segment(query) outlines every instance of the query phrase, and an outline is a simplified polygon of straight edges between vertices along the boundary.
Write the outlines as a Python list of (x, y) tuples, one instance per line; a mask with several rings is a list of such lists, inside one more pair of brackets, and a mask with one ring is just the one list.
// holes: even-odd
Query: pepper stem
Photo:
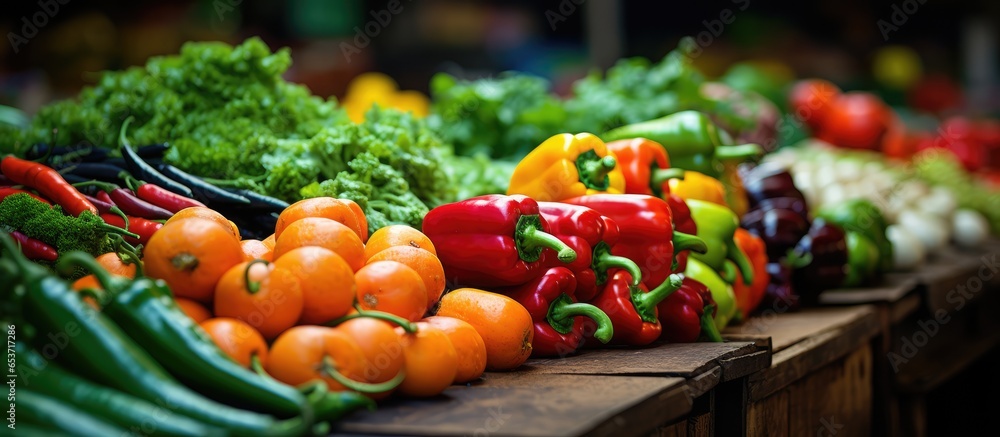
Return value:
[(704, 240), (697, 236), (677, 231), (673, 231), (672, 241), (674, 246), (674, 253), (675, 255), (681, 251), (688, 250), (701, 254), (707, 253), (708, 249)]
[(386, 321), (397, 325), (403, 328), (406, 332), (411, 334), (417, 332), (417, 326), (408, 320), (390, 313), (374, 310), (362, 310), (357, 307), (357, 312), (353, 314), (349, 314), (327, 323), (326, 325), (334, 327), (346, 321), (362, 317), (373, 318)]
[(743, 278), (745, 283), (749, 284), (753, 282), (754, 278), (753, 266), (748, 259), (742, 249), (740, 249), (733, 239), (729, 238), (726, 242), (727, 250), (727, 258), (735, 263), (739, 270)]
[(264, 369), (259, 356), (255, 353), (252, 353), (250, 360), (250, 369), (259, 375), (266, 377), (271, 377)]
[(344, 375), (337, 369), (335, 360), (329, 356), (324, 356), (321, 371), (322, 374), (329, 377), (338, 383), (351, 390), (361, 393), (382, 393), (394, 389), (402, 383), (405, 377), (405, 371), (401, 370), (390, 380), (380, 383), (369, 383), (353, 380)]
[(652, 170), (650, 180), (650, 187), (657, 191), (662, 185), (670, 179), (675, 179), (684, 180), (685, 170), (680, 168), (673, 168), (659, 169), (660, 168)]
[(675, 274), (670, 274), (666, 280), (654, 289), (644, 293), (637, 287), (633, 287), (631, 296), (633, 304), (643, 321), (653, 323), (657, 320), (656, 313), (656, 306), (676, 291), (682, 286), (683, 280), (682, 276)]
[(75, 188), (92, 186), (97, 188), (108, 193), (110, 193), (119, 187), (114, 184), (106, 182), (102, 182), (94, 180), (79, 182), (72, 184)]
[(94, 227), (107, 233), (112, 234), (117, 234), (137, 239), (141, 237), (136, 234), (121, 228), (106, 223), (102, 223)]
[(588, 189), (605, 190), (609, 187), (610, 183), (608, 175), (617, 165), (616, 159), (612, 156), (599, 156), (595, 150), (589, 150), (577, 156), (576, 165), (579, 179)]
[(538, 260), (543, 249), (548, 248), (557, 252), (557, 256), (560, 261), (567, 263), (575, 261), (577, 254), (573, 249), (553, 235), (541, 230), (541, 217), (537, 215), (522, 215), (516, 224), (515, 239), (516, 247), (520, 258), (527, 262), (533, 262)]
[(261, 259), (254, 259), (248, 263), (244, 271), (244, 277), (245, 287), (248, 292), (252, 295), (258, 292), (261, 285), (261, 281), (251, 281), (249, 277), (249, 273), (251, 268), (256, 264), (264, 264), (265, 266), (270, 264), (267, 260)]
[(761, 155), (763, 152), (762, 148), (756, 144), (751, 143), (742, 145), (720, 146), (716, 147), (715, 152), (715, 157), (720, 160), (744, 160)]
[(620, 268), (625, 270), (631, 275), (632, 279), (631, 286), (637, 286), (641, 281), (641, 271), (638, 265), (633, 261), (624, 257), (612, 255), (609, 247), (607, 243), (602, 241), (594, 247), (591, 267), (594, 271), (598, 278), (598, 283), (602, 283), (606, 282), (609, 270), (613, 268)]
[(572, 330), (576, 316), (584, 316), (593, 320), (597, 325), (597, 329), (594, 333), (594, 338), (604, 343), (608, 343), (613, 336), (613, 323), (604, 311), (593, 305), (585, 303), (575, 303), (570, 296), (564, 293), (550, 303), (546, 318), (546, 322), (557, 332), (561, 334), (569, 334)]
[(704, 307), (704, 312), (700, 319), (702, 333), (710, 342), (724, 342), (724, 341), (716, 325), (712, 314), (715, 309), (714, 305), (708, 305)]

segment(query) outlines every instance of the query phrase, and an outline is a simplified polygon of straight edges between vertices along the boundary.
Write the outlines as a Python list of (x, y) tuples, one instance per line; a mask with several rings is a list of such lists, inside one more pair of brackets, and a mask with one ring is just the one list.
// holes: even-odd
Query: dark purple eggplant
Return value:
[(795, 186), (793, 177), (784, 167), (773, 163), (764, 163), (746, 172), (742, 181), (748, 198), (751, 209), (766, 199), (785, 197), (801, 199), (805, 203), (805, 198), (802, 192)]
[(795, 212), (802, 216), (805, 220), (810, 221), (808, 206), (805, 201), (806, 200), (792, 197), (779, 197), (775, 198), (763, 199), (755, 206), (750, 210), (761, 210), (765, 211), (771, 209), (787, 209)]
[(767, 264), (767, 268), (770, 278), (764, 297), (757, 311), (765, 312), (770, 310), (780, 314), (785, 312), (796, 311), (801, 308), (800, 296), (796, 292), (791, 280), (792, 279), (793, 269), (789, 266), (785, 264), (772, 262)]
[(802, 238), (792, 250), (785, 263), (793, 268), (792, 280), (793, 286), (800, 296), (809, 303), (813, 303), (818, 300), (818, 296), (822, 291), (840, 286), (846, 277), (848, 258), (846, 235), (843, 229), (821, 219), (817, 219), (812, 224), (807, 235)]
[(765, 210), (757, 209), (747, 213), (741, 220), (741, 227), (763, 239), (766, 245), (769, 262), (780, 262), (790, 249), (794, 248), (801, 238), (809, 232), (809, 222), (800, 215), (791, 209), (773, 209)]

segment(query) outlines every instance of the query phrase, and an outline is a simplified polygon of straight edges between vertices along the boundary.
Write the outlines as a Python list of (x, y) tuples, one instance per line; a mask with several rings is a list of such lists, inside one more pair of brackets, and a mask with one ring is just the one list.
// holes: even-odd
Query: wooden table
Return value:
[(741, 379), (770, 365), (770, 351), (751, 342), (728, 342), (724, 343), (660, 344), (648, 348), (587, 350), (566, 358), (531, 360), (515, 372), (485, 374), (481, 382), (465, 386), (453, 386), (438, 398), (415, 400), (395, 400), (381, 406), (377, 411), (354, 414), (337, 425), (334, 435), (367, 434), (394, 435), (468, 435), (477, 434), (522, 436), (577, 435), (645, 435), (668, 428), (691, 430), (702, 435), (712, 435), (716, 410), (711, 391), (721, 384)]
[(870, 341), (879, 332), (878, 311), (872, 304), (837, 308), (812, 308), (771, 315), (766, 318), (752, 318), (742, 325), (728, 328), (723, 334), (729, 339), (770, 342), (773, 355), (771, 366), (748, 376), (746, 397), (741, 404), (744, 410), (746, 435), (788, 436), (813, 435), (825, 428), (836, 429), (844, 435), (864, 435), (870, 433), (872, 404), (872, 357)]

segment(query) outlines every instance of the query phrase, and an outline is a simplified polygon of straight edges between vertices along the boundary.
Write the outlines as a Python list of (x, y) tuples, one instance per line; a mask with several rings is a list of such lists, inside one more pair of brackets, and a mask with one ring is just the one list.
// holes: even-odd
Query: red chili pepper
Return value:
[(607, 143), (608, 149), (613, 152), (624, 175), (626, 183), (625, 194), (642, 194), (660, 197), (669, 192), (668, 180), (675, 178), (683, 179), (684, 169), (670, 168), (670, 161), (665, 148), (660, 143), (644, 138), (629, 139), (614, 141)]
[(524, 285), (494, 290), (514, 299), (527, 309), (533, 319), (534, 331), (532, 345), (532, 357), (562, 357), (572, 354), (579, 348), (584, 337), (584, 319), (590, 320), (596, 331), (592, 336), (603, 343), (607, 343), (613, 336), (613, 325), (611, 319), (602, 311), (593, 305), (577, 302), (573, 295), (577, 286), (573, 273), (565, 267), (555, 267), (548, 270), (541, 276)]
[[(606, 313), (612, 321), (614, 331), (611, 343), (635, 346), (643, 346), (651, 343), (660, 337), (662, 330), (657, 311), (657, 305), (682, 286), (682, 276), (673, 273), (655, 289), (649, 290), (641, 283), (637, 286), (631, 286), (632, 278), (628, 272), (620, 270), (613, 273), (603, 290), (591, 303)], [(596, 326), (590, 320), (584, 320), (584, 330), (589, 344), (592, 333), (596, 331)]]
[(36, 190), (44, 196), (60, 206), (69, 214), (75, 217), (79, 216), (82, 212), (87, 211), (97, 215), (98, 211), (77, 189), (66, 181), (57, 171), (44, 165), (20, 159), (9, 154), (0, 161), (0, 171), (5, 176), (16, 183), (30, 187)]
[[(130, 217), (128, 219), (128, 230), (138, 235), (138, 239), (127, 236), (123, 236), (125, 241), (132, 245), (141, 244), (147, 244), (152, 235), (164, 225), (158, 222), (138, 217)], [(120, 217), (114, 214), (106, 213), (99, 216), (108, 224), (122, 228), (125, 226), (125, 221)]]
[(28, 236), (18, 231), (11, 231), (10, 235), (19, 243), (22, 254), (30, 260), (42, 260), (50, 262), (55, 262), (58, 257), (58, 253), (54, 247), (46, 243)]
[(24, 193), (29, 195), (33, 198), (46, 204), (52, 204), (47, 200), (30, 191), (19, 189), (7, 187), (2, 187), (0, 190), (0, 201), (11, 195), (16, 194)]
[(540, 216), (537, 203), (531, 198), (521, 195), (485, 195), (458, 202), (443, 205), (433, 209), (424, 218), (422, 230), (432, 241), (448, 278), (457, 286), (470, 287), (492, 287), (521, 285), (543, 274), (548, 269), (541, 255), (546, 249), (555, 251), (559, 260), (566, 263), (574, 261), (578, 253), (547, 231), (549, 227)]
[(615, 221), (620, 229), (620, 240), (612, 249), (612, 254), (630, 259), (639, 265), (642, 276), (642, 283), (651, 288), (659, 286), (671, 274), (675, 248), (674, 240), (681, 243), (676, 246), (677, 250), (705, 250), (704, 242), (693, 236), (674, 231), (671, 209), (665, 200), (652, 196), (632, 194), (597, 194), (564, 200), (564, 202), (591, 208)]
[(685, 277), (680, 288), (657, 306), (658, 312), (658, 318), (663, 328), (662, 337), (670, 342), (683, 343), (696, 342), (703, 334), (709, 340), (715, 342), (723, 341), (713, 318), (716, 308), (708, 287), (694, 279)]
[(620, 268), (629, 271), (636, 283), (641, 280), (640, 270), (634, 261), (624, 257), (612, 255), (612, 247), (617, 243), (620, 236), (619, 227), (614, 221), (592, 209), (582, 206), (553, 202), (539, 202), (539, 212), (549, 227), (549, 231), (574, 249), (578, 255), (576, 260), (566, 265), (576, 278), (576, 297), (582, 301), (589, 301), (599, 292), (599, 285), (606, 283), (609, 269)]
[(125, 179), (126, 183), (135, 193), (138, 198), (164, 209), (172, 213), (176, 213), (183, 209), (190, 207), (205, 207), (206, 205), (198, 201), (170, 191), (159, 186), (136, 179), (127, 173), (120, 175)]
[[(663, 197), (667, 202), (670, 208), (674, 225), (674, 230), (680, 233), (691, 235), (697, 235), (697, 225), (691, 216), (691, 211), (683, 199), (676, 195), (672, 194), (668, 194)], [(678, 241), (674, 241), (675, 245), (675, 259), (676, 265), (673, 269), (674, 272), (682, 272), (686, 270), (690, 250), (678, 250), (679, 246)]]
[(77, 183), (76, 186), (94, 186), (107, 193), (110, 201), (128, 215), (153, 220), (163, 220), (168, 219), (173, 216), (173, 213), (165, 209), (145, 201), (139, 198), (129, 190), (120, 187), (114, 184), (95, 181)]

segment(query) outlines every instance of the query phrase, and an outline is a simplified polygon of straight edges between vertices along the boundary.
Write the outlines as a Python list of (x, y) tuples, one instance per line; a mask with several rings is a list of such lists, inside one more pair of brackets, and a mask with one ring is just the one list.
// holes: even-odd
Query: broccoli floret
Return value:
[(59, 206), (51, 207), (27, 194), (20, 193), (6, 197), (0, 204), (0, 225), (9, 230), (17, 230), (28, 236), (54, 246), (60, 254), (75, 250), (83, 251), (95, 256), (112, 251), (113, 247), (104, 228), (108, 226), (100, 217), (86, 210), (76, 218), (64, 214)]

